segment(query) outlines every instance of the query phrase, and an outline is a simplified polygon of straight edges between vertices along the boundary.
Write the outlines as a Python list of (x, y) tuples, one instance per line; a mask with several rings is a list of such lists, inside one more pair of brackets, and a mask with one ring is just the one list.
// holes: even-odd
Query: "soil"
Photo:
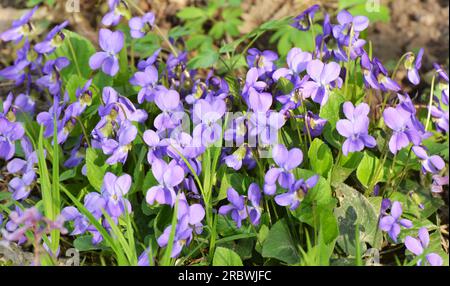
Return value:
[(374, 52), (382, 61), (394, 60), (398, 59), (406, 52), (416, 50), (421, 47), (425, 48), (425, 54), (423, 64), (425, 70), (431, 70), (433, 62), (438, 62), (442, 64), (448, 64), (449, 42), (449, 0), (408, 0), (406, 1), (393, 1), (389, 4), (391, 12), (391, 23), (376, 23), (369, 32), (369, 37), (373, 44)]

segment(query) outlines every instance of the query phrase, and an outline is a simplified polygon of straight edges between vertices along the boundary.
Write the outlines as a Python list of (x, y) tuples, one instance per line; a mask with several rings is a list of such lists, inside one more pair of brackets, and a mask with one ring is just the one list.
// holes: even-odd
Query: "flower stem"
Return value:
[(350, 31), (350, 36), (349, 45), (347, 53), (347, 58), (345, 83), (345, 89), (344, 93), (346, 100), (348, 97), (347, 98), (348, 91), (348, 82), (350, 74), (350, 65), (351, 59), (350, 61), (350, 56), (352, 49), (352, 43), (354, 35), (354, 32), (353, 25)]

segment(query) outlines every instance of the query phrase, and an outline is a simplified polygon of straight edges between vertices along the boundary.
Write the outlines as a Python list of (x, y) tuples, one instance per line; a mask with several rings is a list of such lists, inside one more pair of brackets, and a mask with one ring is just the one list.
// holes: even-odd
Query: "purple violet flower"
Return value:
[(418, 53), (416, 58), (413, 53), (409, 53), (405, 60), (404, 64), (407, 71), (407, 75), (409, 80), (412, 84), (417, 85), (420, 83), (420, 78), (419, 71), (422, 65), (422, 60), (424, 52), (424, 51), (423, 47)]
[(302, 31), (307, 31), (309, 30), (313, 20), (316, 12), (320, 9), (320, 5), (314, 5), (305, 10), (293, 19), (294, 22), (290, 25)]
[(347, 118), (337, 121), (336, 128), (339, 134), (347, 138), (343, 144), (342, 149), (344, 155), (347, 157), (348, 153), (355, 152), (363, 150), (365, 146), (369, 148), (372, 148), (376, 146), (376, 142), (375, 138), (368, 134), (369, 121), (368, 114), (371, 108), (365, 103), (361, 103), (355, 108), (351, 102), (346, 102), (343, 107), (344, 113)]
[(276, 191), (276, 183), (277, 181), (282, 188), (287, 189), (295, 182), (295, 178), (291, 171), (297, 167), (302, 163), (303, 159), (303, 154), (300, 149), (296, 148), (289, 150), (282, 144), (278, 144), (273, 147), (272, 151), (272, 155), (273, 159), (278, 167), (273, 167), (266, 173), (265, 178), (264, 193), (268, 195), (274, 195)]
[(140, 86), (141, 90), (139, 91), (137, 99), (139, 104), (142, 104), (144, 101), (153, 102), (156, 91), (156, 85), (158, 81), (158, 70), (152, 65), (148, 65), (144, 71), (140, 71), (136, 72), (132, 78), (130, 79), (130, 83), (135, 86)]
[(422, 166), (422, 171), (424, 174), (428, 172), (432, 174), (436, 174), (445, 167), (445, 163), (444, 161), (440, 156), (436, 155), (429, 156), (424, 148), (420, 146), (413, 146), (412, 149), (421, 162)]
[(111, 76), (115, 76), (119, 70), (119, 65), (118, 54), (122, 49), (124, 45), (124, 35), (121, 31), (117, 31), (113, 32), (107, 29), (101, 29), (99, 33), (99, 44), (103, 51), (104, 52), (97, 52), (90, 58), (89, 63), (91, 69), (94, 70), (101, 68), (104, 73)]
[(151, 187), (147, 192), (146, 196), (146, 200), (151, 206), (156, 202), (160, 204), (166, 204), (172, 206), (175, 204), (176, 195), (174, 188), (180, 184), (183, 180), (185, 176), (184, 170), (173, 160), (168, 164), (162, 160), (158, 159), (152, 161), (152, 172), (155, 178), (160, 185)]
[(55, 49), (61, 45), (65, 37), (62, 31), (69, 23), (67, 20), (62, 23), (54, 27), (47, 35), (44, 41), (37, 44), (34, 46), (35, 51), (41, 54), (47, 54), (52, 53)]
[(381, 218), (379, 225), (380, 229), (388, 233), (391, 239), (396, 243), (399, 234), (402, 226), (406, 228), (410, 228), (413, 226), (411, 221), (406, 219), (401, 219), (402, 212), (402, 206), (400, 202), (395, 201), (392, 204), (390, 215), (386, 215)]
[(289, 187), (289, 191), (285, 193), (275, 196), (275, 201), (278, 205), (283, 206), (289, 206), (290, 210), (294, 210), (298, 208), (309, 190), (313, 188), (317, 183), (319, 179), (319, 175), (315, 175), (306, 180), (301, 179), (295, 182)]
[(400, 150), (405, 147), (411, 142), (415, 145), (419, 145), (421, 142), (421, 135), (414, 124), (412, 120), (412, 115), (408, 112), (401, 108), (397, 108), (387, 107), (383, 113), (385, 123), (389, 128), (393, 130), (393, 134), (389, 142), (389, 146), (391, 153), (396, 154)]
[(307, 72), (310, 77), (313, 81), (307, 81), (304, 85), (303, 91), (308, 97), (311, 96), (314, 102), (321, 104), (323, 106), (328, 100), (331, 83), (337, 80), (339, 76), (341, 70), (340, 66), (336, 62), (332, 62), (325, 64), (319, 60), (313, 60), (308, 63), (307, 68)]
[[(442, 266), (443, 260), (439, 255), (435, 253), (431, 253), (425, 249), (428, 249), (430, 239), (429, 234), (427, 228), (423, 227), (418, 230), (418, 237), (416, 238), (409, 236), (405, 237), (405, 245), (407, 249), (417, 256), (421, 256), (425, 255), (426, 260), (429, 265), (434, 266)], [(422, 259), (419, 259), (417, 263), (418, 267), (422, 265)]]
[(108, 0), (109, 12), (103, 16), (102, 20), (102, 24), (106, 26), (114, 26), (118, 25), (120, 21), (122, 16), (129, 18), (130, 14), (130, 12), (127, 5), (125, 1), (119, 0)]
[(149, 28), (153, 27), (153, 26), (155, 22), (155, 16), (153, 13), (149, 12), (150, 13), (147, 13), (141, 17), (135, 17), (131, 18), (129, 22), (130, 32), (132, 38), (140, 38), (144, 37), (146, 33), (146, 29)]
[(122, 122), (120, 127), (117, 133), (117, 139), (110, 139), (106, 140), (102, 146), (103, 152), (108, 155), (111, 155), (106, 161), (107, 164), (112, 165), (118, 162), (125, 164), (128, 155), (128, 151), (133, 147), (131, 143), (135, 140), (137, 133), (137, 129), (130, 121), (126, 120)]
[(38, 8), (38, 6), (35, 6), (35, 7), (24, 15), (19, 19), (12, 22), (12, 24), (11, 28), (7, 30), (0, 34), (0, 39), (6, 42), (11, 41), (15, 41), (15, 43), (18, 43), (23, 37), (27, 37), (34, 29), (33, 25), (30, 22), (31, 18)]
[(124, 174), (118, 177), (108, 171), (103, 178), (103, 184), (101, 189), (102, 195), (105, 200), (106, 204), (106, 210), (111, 217), (116, 218), (122, 215), (126, 211), (127, 213), (131, 213), (131, 206), (130, 202), (126, 199), (124, 197), (128, 192), (131, 186), (132, 180), (130, 175)]
[(3, 159), (7, 161), (13, 157), (15, 153), (15, 141), (20, 140), (24, 135), (25, 131), (21, 123), (17, 122), (11, 122), (5, 118), (0, 118), (0, 159)]
[(248, 50), (248, 54), (246, 58), (249, 68), (257, 68), (258, 72), (258, 75), (261, 76), (267, 73), (274, 71), (275, 67), (275, 61), (278, 60), (278, 55), (274, 52), (269, 50), (261, 51), (255, 48), (252, 48)]

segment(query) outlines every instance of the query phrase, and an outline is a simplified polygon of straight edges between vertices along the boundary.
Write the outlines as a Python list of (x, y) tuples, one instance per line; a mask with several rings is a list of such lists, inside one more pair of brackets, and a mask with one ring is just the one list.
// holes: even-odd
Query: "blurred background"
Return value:
[[(188, 50), (194, 50), (207, 44), (215, 48), (253, 30), (265, 22), (274, 19), (278, 19), (288, 16), (295, 16), (308, 7), (314, 4), (321, 4), (322, 10), (334, 15), (341, 9), (345, 8), (356, 14), (369, 16), (371, 23), (370, 29), (365, 36), (372, 42), (374, 55), (378, 57), (389, 67), (395, 66), (398, 59), (407, 51), (416, 52), (420, 47), (425, 47), (424, 72), (431, 70), (434, 61), (448, 66), (449, 38), (449, 0), (275, 0), (213, 0), (209, 1), (193, 0), (132, 0), (144, 11), (151, 11), (155, 13), (158, 26), (165, 32), (174, 37), (181, 37), (185, 40)], [(68, 28), (77, 32), (95, 42), (97, 41), (97, 31), (101, 25), (101, 18), (108, 10), (107, 0), (0, 0), (0, 32), (8, 28), (11, 22), (21, 16), (25, 10), (37, 4), (42, 4), (34, 19), (38, 31), (45, 32), (53, 25), (68, 19), (71, 23)], [(255, 46), (264, 49), (276, 49), (283, 57), (293, 45), (307, 48), (311, 38), (290, 27), (286, 27), (266, 34), (255, 42)], [(0, 43), (0, 69), (10, 64), (15, 56), (14, 46)], [(152, 47), (152, 39), (147, 39), (146, 47)], [(399, 78), (403, 76), (400, 71)]]

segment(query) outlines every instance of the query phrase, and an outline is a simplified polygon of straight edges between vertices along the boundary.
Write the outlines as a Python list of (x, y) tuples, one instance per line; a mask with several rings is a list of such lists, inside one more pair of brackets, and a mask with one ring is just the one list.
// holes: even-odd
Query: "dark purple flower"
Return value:
[(218, 213), (225, 216), (230, 213), (231, 217), (236, 223), (237, 227), (240, 228), (242, 224), (242, 220), (245, 220), (248, 216), (248, 210), (245, 203), (245, 197), (241, 195), (232, 188), (229, 188), (227, 192), (227, 198), (230, 204), (226, 205), (220, 207)]
[(261, 76), (265, 74), (265, 73), (269, 73), (275, 70), (275, 61), (278, 60), (278, 55), (274, 52), (269, 50), (261, 51), (255, 48), (252, 48), (248, 50), (248, 54), (246, 58), (249, 68), (257, 68), (259, 76)]
[(424, 148), (420, 146), (413, 146), (412, 149), (421, 162), (422, 164), (422, 171), (424, 174), (427, 172), (434, 174), (436, 174), (445, 167), (445, 163), (444, 161), (440, 156), (436, 155), (429, 156)]
[(175, 204), (176, 195), (174, 188), (180, 184), (183, 180), (185, 176), (184, 170), (173, 160), (168, 164), (162, 160), (158, 159), (154, 159), (152, 163), (152, 172), (155, 178), (160, 185), (151, 187), (147, 192), (146, 196), (146, 200), (151, 206), (156, 202), (160, 204), (166, 204), (172, 206)]
[(402, 207), (400, 203), (396, 201), (392, 203), (390, 215), (386, 215), (381, 218), (379, 225), (380, 229), (388, 233), (391, 239), (395, 242), (397, 242), (398, 235), (400, 234), (401, 226), (406, 228), (410, 228), (413, 226), (411, 221), (406, 219), (401, 219), (402, 211)]
[(355, 108), (351, 102), (346, 102), (343, 107), (344, 113), (347, 118), (337, 121), (336, 128), (339, 134), (347, 138), (343, 144), (342, 149), (344, 155), (347, 157), (348, 153), (355, 152), (363, 150), (365, 146), (371, 148), (376, 147), (376, 142), (375, 138), (368, 134), (369, 121), (368, 114), (371, 108), (365, 103), (361, 103)]
[(265, 177), (264, 193), (268, 195), (274, 195), (276, 191), (276, 183), (278, 182), (283, 189), (287, 189), (295, 182), (295, 178), (291, 171), (297, 167), (302, 163), (303, 159), (303, 154), (300, 149), (296, 148), (289, 150), (282, 144), (278, 144), (273, 147), (272, 151), (272, 155), (273, 159), (278, 167), (271, 168), (266, 174)]
[(0, 117), (0, 159), (9, 160), (14, 156), (15, 152), (15, 141), (20, 140), (23, 136), (25, 132), (23, 127), (21, 123), (17, 122), (11, 122), (5, 118)]
[(110, 139), (106, 140), (102, 146), (103, 152), (108, 155), (111, 155), (106, 161), (107, 164), (112, 165), (118, 162), (124, 164), (126, 160), (128, 155), (128, 151), (133, 147), (131, 143), (135, 140), (137, 133), (137, 129), (130, 121), (126, 120), (122, 122), (120, 127), (118, 131), (116, 140), (114, 139)]
[[(427, 249), (429, 245), (430, 237), (427, 228), (423, 227), (418, 230), (418, 237), (416, 238), (409, 236), (405, 237), (405, 247), (415, 255), (420, 257), (425, 256), (427, 263), (431, 266), (442, 266), (443, 260), (438, 254), (434, 253), (430, 253)], [(422, 259), (419, 259), (417, 263), (418, 267), (422, 265)]]
[(72, 149), (69, 157), (64, 163), (64, 167), (69, 168), (73, 168), (79, 165), (83, 162), (85, 155), (85, 148), (80, 148), (81, 146), (81, 135), (80, 138), (77, 143)]
[(293, 19), (294, 22), (290, 25), (302, 31), (307, 31), (309, 30), (313, 20), (316, 12), (320, 9), (320, 5), (314, 5), (305, 10)]
[(55, 49), (61, 45), (65, 37), (62, 31), (69, 23), (67, 20), (62, 23), (56, 26), (49, 32), (44, 41), (37, 44), (34, 46), (35, 51), (41, 54), (45, 54), (52, 53)]
[(99, 33), (99, 44), (103, 51), (104, 52), (98, 52), (91, 56), (89, 63), (91, 69), (96, 70), (101, 68), (104, 73), (111, 76), (115, 76), (119, 70), (119, 65), (118, 54), (122, 49), (124, 45), (124, 35), (121, 31), (117, 31), (113, 32), (107, 29), (101, 29)]
[(310, 77), (313, 81), (307, 81), (304, 85), (303, 91), (306, 96), (311, 96), (314, 102), (324, 105), (328, 100), (329, 93), (332, 82), (336, 81), (339, 77), (340, 72), (341, 68), (336, 62), (332, 62), (325, 64), (319, 60), (313, 60), (308, 63), (307, 68), (307, 72)]
[(61, 57), (54, 60), (50, 60), (46, 62), (42, 70), (44, 75), (38, 79), (35, 83), (44, 88), (47, 88), (52, 95), (56, 95), (60, 94), (61, 90), (62, 82), (60, 78), (60, 71), (69, 65), (70, 61), (65, 57)]
[(102, 118), (107, 117), (109, 121), (114, 121), (121, 122), (125, 120), (142, 123), (147, 119), (148, 115), (146, 111), (141, 109), (137, 109), (131, 101), (131, 100), (121, 95), (115, 90), (111, 87), (103, 87), (102, 98), (104, 106), (99, 106), (98, 110), (99, 114)]
[(158, 57), (161, 50), (161, 48), (158, 48), (150, 57), (145, 60), (143, 60), (139, 61), (138, 66), (137, 64), (138, 70), (142, 71), (146, 69), (149, 66), (155, 65)]
[(405, 60), (404, 64), (408, 74), (407, 75), (409, 80), (412, 84), (417, 85), (420, 83), (420, 78), (419, 71), (421, 67), (422, 63), (423, 53), (424, 55), (424, 50), (422, 47), (418, 53), (416, 58), (413, 53), (409, 53)]
[[(64, 218), (68, 221), (73, 221), (74, 228), (70, 235), (78, 235), (83, 234), (87, 231), (92, 234), (92, 243), (95, 245), (99, 244), (103, 239), (102, 235), (100, 233), (94, 226), (90, 224), (89, 220), (83, 215), (74, 207), (69, 206), (63, 209), (61, 213)], [(104, 210), (106, 206), (106, 202), (104, 198), (98, 193), (93, 192), (86, 195), (84, 199), (84, 207), (93, 215), (95, 219), (100, 220), (103, 215), (102, 210)], [(110, 227), (106, 226), (108, 231)]]
[(0, 34), (0, 39), (1, 39), (6, 42), (11, 41), (15, 41), (17, 44), (23, 37), (27, 37), (33, 30), (33, 26), (30, 22), (31, 18), (38, 8), (38, 6), (35, 6), (35, 7), (24, 15), (19, 19), (12, 22), (12, 24), (11, 28)]
[(275, 201), (278, 205), (283, 206), (289, 206), (290, 210), (294, 210), (298, 208), (300, 204), (309, 190), (313, 188), (317, 183), (319, 179), (319, 175), (315, 175), (306, 180), (301, 179), (293, 183), (290, 187), (288, 192), (275, 196)]
[(303, 132), (307, 133), (308, 131), (312, 138), (316, 137), (319, 137), (322, 133), (325, 126), (328, 121), (311, 112), (312, 111), (308, 111), (305, 117), (305, 119), (307, 126), (303, 127)]

